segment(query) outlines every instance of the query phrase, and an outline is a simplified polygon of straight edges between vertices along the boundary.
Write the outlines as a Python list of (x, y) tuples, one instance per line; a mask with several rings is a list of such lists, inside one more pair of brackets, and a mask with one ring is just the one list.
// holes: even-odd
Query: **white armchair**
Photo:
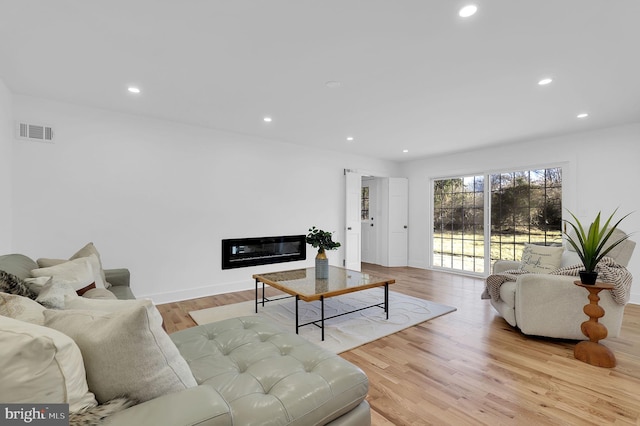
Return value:
[[(588, 302), (588, 292), (573, 283), (580, 278), (572, 276), (541, 274), (524, 274), (519, 276), (515, 282), (507, 281), (500, 286), (500, 300), (491, 299), (491, 304), (510, 325), (518, 327), (524, 334), (578, 340), (587, 340), (580, 328), (581, 323), (589, 319), (582, 309)], [(605, 315), (598, 320), (607, 327), (609, 337), (618, 337), (625, 307), (613, 301), (610, 291), (599, 292), (600, 299), (599, 304), (605, 311)], [(627, 266), (636, 244), (633, 240), (626, 240), (607, 255), (621, 265)], [(580, 259), (571, 246), (563, 252), (560, 268), (581, 263)], [(500, 260), (493, 264), (493, 274), (520, 268), (520, 262)]]

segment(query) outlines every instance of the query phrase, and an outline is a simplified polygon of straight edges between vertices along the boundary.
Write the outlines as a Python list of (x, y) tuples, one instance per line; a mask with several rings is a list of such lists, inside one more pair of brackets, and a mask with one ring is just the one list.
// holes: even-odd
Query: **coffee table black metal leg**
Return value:
[(255, 282), (255, 312), (257, 315), (258, 311), (258, 279), (256, 279)]
[(389, 293), (388, 288), (388, 284), (385, 284), (384, 289), (385, 308), (386, 318), (388, 321), (389, 317), (389, 300), (388, 295)]
[(321, 339), (323, 342), (325, 338), (324, 327), (324, 320), (325, 316), (324, 311), (324, 296), (320, 296), (321, 306)]
[(295, 306), (296, 327), (296, 334), (298, 334), (299, 326), (298, 307), (299, 296), (297, 294), (295, 297), (296, 301)]

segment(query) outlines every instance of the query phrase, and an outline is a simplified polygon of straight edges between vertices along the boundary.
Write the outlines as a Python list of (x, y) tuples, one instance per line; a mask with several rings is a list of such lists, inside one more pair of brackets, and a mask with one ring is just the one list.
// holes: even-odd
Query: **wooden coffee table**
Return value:
[[(395, 279), (388, 278), (350, 270), (329, 265), (329, 279), (316, 279), (315, 268), (309, 268), (252, 275), (255, 282), (256, 314), (260, 303), (259, 292), (259, 283), (262, 283), (261, 303), (269, 302), (282, 299), (284, 297), (270, 298), (265, 297), (265, 284), (270, 286), (290, 295), (296, 299), (296, 334), (300, 327), (312, 324), (322, 329), (322, 338), (324, 342), (324, 324), (326, 320), (370, 308), (377, 307), (383, 308), (388, 320), (389, 312), (388, 285), (395, 283)], [(368, 289), (375, 287), (384, 287), (384, 298), (383, 302), (325, 318), (324, 309), (324, 300), (327, 298)], [(299, 325), (298, 304), (300, 300), (308, 302), (319, 300), (321, 304), (321, 319)]]

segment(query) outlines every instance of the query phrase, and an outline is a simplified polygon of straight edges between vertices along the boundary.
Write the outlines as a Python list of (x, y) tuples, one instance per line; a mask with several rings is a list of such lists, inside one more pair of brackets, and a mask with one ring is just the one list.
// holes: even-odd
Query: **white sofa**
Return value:
[[(500, 286), (500, 300), (491, 299), (491, 304), (510, 325), (518, 327), (524, 334), (566, 339), (587, 340), (580, 328), (581, 323), (588, 319), (582, 308), (589, 302), (587, 290), (573, 284), (579, 277), (531, 273), (519, 275), (516, 281), (507, 281)], [(610, 291), (601, 291), (599, 305), (605, 309), (605, 315), (598, 320), (608, 328), (608, 337), (618, 337), (625, 307), (613, 301)], [(620, 265), (627, 267), (636, 243), (627, 239), (608, 254)], [(561, 268), (582, 263), (577, 254), (569, 244), (562, 255)], [(520, 268), (520, 262), (515, 261), (497, 260), (493, 266), (493, 274)]]

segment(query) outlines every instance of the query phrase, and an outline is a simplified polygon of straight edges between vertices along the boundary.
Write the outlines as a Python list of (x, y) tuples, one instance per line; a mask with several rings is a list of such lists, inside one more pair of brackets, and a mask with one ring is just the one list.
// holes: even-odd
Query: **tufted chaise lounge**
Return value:
[[(337, 355), (320, 348), (293, 333), (281, 330), (261, 317), (240, 317), (194, 327), (171, 334), (172, 339), (189, 365), (199, 386), (188, 390), (194, 394), (189, 408), (201, 411), (200, 420), (195, 424), (220, 425), (370, 425), (370, 408), (365, 399), (368, 389), (368, 379), (360, 369)], [(137, 406), (127, 409), (127, 421), (135, 420)], [(119, 412), (109, 418), (108, 424), (118, 425), (120, 418)], [(148, 417), (141, 412), (140, 417), (148, 422)], [(189, 409), (178, 405), (174, 409)]]

